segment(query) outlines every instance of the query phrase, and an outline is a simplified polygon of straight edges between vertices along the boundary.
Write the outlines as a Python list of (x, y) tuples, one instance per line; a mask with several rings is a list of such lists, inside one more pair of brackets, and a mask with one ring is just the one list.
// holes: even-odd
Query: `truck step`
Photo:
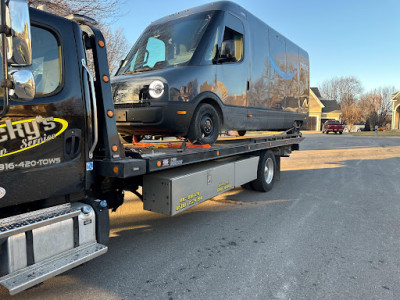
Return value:
[(40, 283), (47, 279), (51, 278), (90, 260), (95, 258), (107, 252), (108, 248), (106, 246), (96, 243), (91, 243), (72, 249), (57, 256), (28, 267), (21, 270), (13, 274), (0, 278), (0, 284), (7, 288), (12, 296), (24, 290)]
[(9, 236), (13, 235), (40, 227), (65, 220), (79, 215), (81, 211), (79, 208), (72, 208), (70, 203), (61, 205), (49, 208), (47, 208), (14, 216), (0, 220), (0, 239), (9, 237)]

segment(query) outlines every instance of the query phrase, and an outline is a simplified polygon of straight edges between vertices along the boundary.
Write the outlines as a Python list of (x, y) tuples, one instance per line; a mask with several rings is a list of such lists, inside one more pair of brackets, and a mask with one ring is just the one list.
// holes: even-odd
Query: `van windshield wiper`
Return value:
[(148, 66), (146, 66), (130, 71), (125, 72), (121, 75), (124, 75), (136, 73), (145, 71), (152, 70), (152, 68)]

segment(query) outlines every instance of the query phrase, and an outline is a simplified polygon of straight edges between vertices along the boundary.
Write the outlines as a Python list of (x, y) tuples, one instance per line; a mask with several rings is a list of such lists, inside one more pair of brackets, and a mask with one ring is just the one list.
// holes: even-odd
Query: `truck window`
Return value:
[(31, 27), (32, 39), (32, 66), (28, 68), (33, 72), (36, 86), (36, 96), (41, 97), (49, 95), (56, 91), (56, 89), (61, 85), (62, 77), (61, 48), (55, 36), (48, 30), (34, 26)]
[(240, 62), (243, 58), (243, 34), (240, 33), (228, 27), (225, 27), (224, 36), (221, 48), (220, 58), (222, 59), (222, 62)]

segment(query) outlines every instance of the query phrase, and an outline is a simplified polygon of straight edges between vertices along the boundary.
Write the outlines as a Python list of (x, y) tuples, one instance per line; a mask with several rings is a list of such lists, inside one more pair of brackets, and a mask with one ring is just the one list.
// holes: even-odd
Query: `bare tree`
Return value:
[(363, 95), (361, 97), (359, 105), (362, 112), (362, 117), (363, 121), (367, 123), (366, 126), (373, 130), (376, 125), (379, 127), (385, 126), (389, 120), (389, 116), (391, 109), (391, 102), (390, 100), (391, 96), (396, 90), (394, 86), (389, 87), (382, 87), (375, 89), (370, 92)]
[(47, 11), (64, 17), (70, 14), (82, 14), (100, 20), (108, 20), (110, 21), (118, 15), (118, 7), (121, 1), (119, 0), (28, 0), (29, 5), (36, 8), (41, 5), (45, 6)]
[(129, 44), (121, 28), (119, 28), (112, 30), (108, 27), (102, 28), (102, 32), (105, 37), (107, 45), (108, 60), (110, 75), (114, 75), (120, 65), (121, 60), (125, 57), (129, 49)]
[(335, 77), (330, 79), (323, 82), (320, 89), (322, 96), (327, 99), (334, 100), (340, 103), (345, 99), (357, 99), (363, 90), (361, 82), (353, 76), (345, 76), (341, 77)]
[(355, 123), (361, 122), (361, 110), (359, 106), (359, 97), (363, 89), (360, 81), (356, 78), (352, 76), (344, 76), (340, 77), (335, 77), (325, 81), (321, 85), (320, 91), (324, 99), (336, 100), (340, 105), (342, 113), (342, 119), (351, 129)]
[(112, 29), (109, 25), (119, 14), (118, 8), (121, 4), (121, 0), (28, 0), (29, 5), (36, 8), (42, 5), (45, 7), (48, 12), (64, 17), (71, 14), (82, 14), (101, 21), (97, 27), (102, 31), (107, 43), (107, 51), (110, 74), (114, 74), (118, 67), (120, 62), (124, 57), (129, 49), (129, 45), (122, 29)]
[(354, 125), (355, 124), (361, 121), (361, 116), (362, 112), (359, 103), (358, 99), (354, 97), (351, 95), (343, 95), (340, 104), (342, 115), (342, 120), (348, 125), (350, 130), (351, 130)]

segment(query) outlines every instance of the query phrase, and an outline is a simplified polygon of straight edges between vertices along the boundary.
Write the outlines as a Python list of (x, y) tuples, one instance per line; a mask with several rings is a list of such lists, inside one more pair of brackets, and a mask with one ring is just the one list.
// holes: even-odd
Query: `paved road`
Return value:
[[(306, 136), (300, 151), (283, 160), (281, 181), (277, 182), (273, 190), (264, 194), (238, 188), (222, 196), (217, 197), (173, 218), (142, 211), (140, 202), (130, 194), (125, 207), (112, 216), (112, 236), (108, 254), (20, 294), (13, 299), (237, 299), (400, 299), (400, 138), (373, 138), (312, 134)], [(1, 288), (0, 299), (7, 299), (6, 290)]]

